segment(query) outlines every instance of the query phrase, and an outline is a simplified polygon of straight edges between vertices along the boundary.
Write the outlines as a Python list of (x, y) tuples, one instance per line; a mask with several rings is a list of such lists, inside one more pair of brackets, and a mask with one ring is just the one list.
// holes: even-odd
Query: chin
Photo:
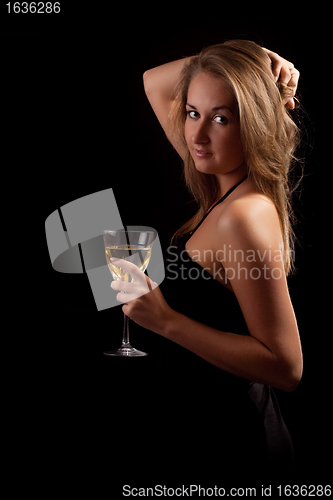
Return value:
[(205, 174), (212, 174), (210, 175), (219, 174), (223, 174), (228, 172), (228, 169), (224, 169), (215, 165), (209, 165), (207, 161), (205, 165), (204, 162), (194, 162), (196, 169), (197, 170)]
[(203, 173), (213, 175), (226, 175), (238, 170), (243, 166), (244, 162), (240, 161), (240, 163), (237, 162), (225, 165), (209, 164), (209, 161), (194, 161), (195, 166), (197, 170)]
[(192, 157), (195, 167), (197, 170), (203, 173), (216, 173), (216, 165), (213, 165), (211, 161), (204, 160), (195, 158)]
[(214, 169), (214, 171), (210, 169), (198, 168), (196, 168), (196, 170), (204, 174), (211, 175), (215, 175), (219, 173), (221, 172), (216, 172)]

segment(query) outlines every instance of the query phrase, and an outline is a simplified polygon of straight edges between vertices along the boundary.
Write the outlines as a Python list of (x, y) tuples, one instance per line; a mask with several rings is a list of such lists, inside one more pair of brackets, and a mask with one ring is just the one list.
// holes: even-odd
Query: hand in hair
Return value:
[(269, 50), (265, 48), (262, 49), (266, 51), (272, 62), (272, 71), (276, 81), (277, 81), (283, 85), (286, 85), (292, 92), (292, 97), (286, 97), (285, 103), (290, 109), (294, 109), (295, 106), (294, 97), (296, 93), (300, 72), (295, 68), (293, 64), (280, 56), (276, 53)]

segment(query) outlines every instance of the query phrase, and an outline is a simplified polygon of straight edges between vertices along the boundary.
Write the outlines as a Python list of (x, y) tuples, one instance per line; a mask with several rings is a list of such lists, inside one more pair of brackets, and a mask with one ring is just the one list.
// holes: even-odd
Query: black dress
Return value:
[[(293, 462), (293, 448), (290, 436), (282, 417), (274, 391), (268, 386), (232, 375), (212, 365), (193, 353), (173, 342), (160, 338), (163, 344), (161, 365), (163, 402), (160, 409), (163, 422), (164, 457), (167, 457), (170, 475), (180, 473), (181, 477), (193, 481), (204, 477), (211, 481), (249, 484), (249, 480), (263, 483), (287, 480), (292, 472)], [(188, 255), (184, 247), (189, 236), (169, 251), (169, 259), (166, 263), (166, 277), (161, 286), (161, 290), (168, 304), (177, 311), (204, 324), (220, 330), (242, 335), (250, 335), (245, 320), (235, 295), (216, 280)], [(237, 187), (237, 183), (218, 203), (222, 201)]]

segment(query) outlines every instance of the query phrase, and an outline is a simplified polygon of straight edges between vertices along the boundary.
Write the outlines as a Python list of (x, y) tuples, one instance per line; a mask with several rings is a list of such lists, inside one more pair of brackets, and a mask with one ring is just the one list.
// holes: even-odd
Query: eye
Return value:
[(200, 116), (198, 112), (193, 110), (189, 110), (185, 113), (187, 113), (187, 116), (193, 119), (195, 119), (199, 117)]
[(222, 124), (224, 125), (228, 123), (228, 119), (224, 116), (220, 115), (216, 115), (215, 117), (214, 115), (213, 121), (216, 121), (214, 122)]

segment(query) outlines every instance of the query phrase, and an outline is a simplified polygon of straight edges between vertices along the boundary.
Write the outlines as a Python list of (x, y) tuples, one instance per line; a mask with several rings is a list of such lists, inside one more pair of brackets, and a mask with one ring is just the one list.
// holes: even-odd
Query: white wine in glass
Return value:
[[(121, 230), (114, 231), (108, 230), (103, 233), (106, 258), (109, 269), (115, 281), (116, 280), (130, 282), (134, 280), (129, 272), (115, 264), (109, 259), (114, 258), (131, 261), (134, 264), (143, 272), (146, 270), (150, 259), (152, 247), (155, 236), (153, 231), (143, 231)], [(129, 341), (129, 319), (124, 313), (124, 324), (122, 344), (120, 348), (103, 353), (110, 356), (121, 356), (132, 357), (145, 356), (148, 354), (132, 347)]]
[(129, 248), (128, 244), (124, 245), (105, 246), (106, 257), (109, 269), (114, 279), (129, 282), (133, 280), (129, 272), (113, 263), (110, 259), (113, 258), (125, 260), (129, 260), (137, 266), (140, 270), (144, 272), (148, 265), (150, 258), (151, 250), (151, 246), (144, 248), (140, 246), (131, 245)]

